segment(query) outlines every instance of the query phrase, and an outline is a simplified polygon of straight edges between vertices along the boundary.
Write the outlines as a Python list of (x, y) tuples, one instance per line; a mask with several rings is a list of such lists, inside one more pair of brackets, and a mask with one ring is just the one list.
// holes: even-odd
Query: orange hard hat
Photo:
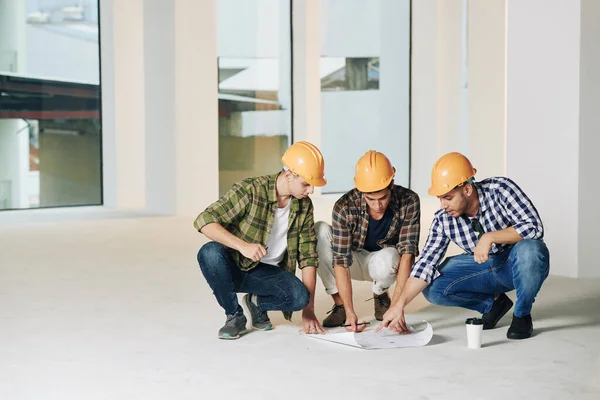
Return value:
[(382, 153), (372, 150), (370, 150), (363, 155), (358, 161), (356, 165), (354, 181), (357, 189), (363, 193), (376, 192), (385, 189), (391, 182), (395, 174), (395, 168), (393, 168), (388, 158)]
[(304, 179), (309, 184), (315, 186), (324, 186), (327, 182), (324, 176), (324, 162), (323, 157), (319, 149), (311, 143), (304, 141), (292, 144), (286, 151), (281, 158), (282, 163), (291, 171)]
[(451, 152), (439, 158), (433, 167), (431, 177), (431, 186), (428, 191), (429, 194), (435, 196), (441, 196), (447, 193), (459, 185), (469, 180), (476, 174), (477, 170), (472, 165), (470, 161), (462, 154), (455, 152)]

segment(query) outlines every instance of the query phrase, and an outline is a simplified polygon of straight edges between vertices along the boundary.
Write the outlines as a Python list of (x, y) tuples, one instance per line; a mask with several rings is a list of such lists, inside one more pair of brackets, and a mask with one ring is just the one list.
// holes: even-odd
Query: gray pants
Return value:
[[(351, 279), (361, 281), (373, 281), (372, 290), (374, 294), (379, 295), (385, 292), (395, 281), (397, 276), (400, 257), (398, 251), (394, 248), (385, 248), (379, 251), (371, 252), (366, 250), (356, 251), (352, 251), (353, 264), (349, 267)], [(315, 223), (315, 228), (317, 240), (317, 251), (319, 259), (319, 263), (318, 274), (324, 284), (327, 294), (332, 295), (338, 293), (333, 266), (332, 235), (332, 226), (322, 221)]]

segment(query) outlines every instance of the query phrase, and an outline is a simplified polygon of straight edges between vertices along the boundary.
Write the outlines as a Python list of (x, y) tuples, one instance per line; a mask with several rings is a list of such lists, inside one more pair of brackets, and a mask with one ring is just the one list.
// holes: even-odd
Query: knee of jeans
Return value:
[(425, 288), (422, 293), (428, 302), (434, 305), (444, 305), (445, 301), (444, 300), (446, 296), (445, 296), (443, 291), (437, 290), (437, 288), (432, 283)]
[(374, 281), (382, 281), (397, 273), (397, 269), (399, 261), (399, 254), (395, 248), (385, 248), (378, 251), (371, 261), (371, 264), (369, 270), (371, 277)]
[(197, 255), (197, 259), (199, 264), (201, 268), (207, 268), (216, 264), (215, 261), (222, 257), (226, 251), (226, 247), (221, 244), (217, 242), (211, 241), (202, 246), (199, 251)]
[(316, 222), (314, 227), (317, 240), (318, 241), (322, 240), (325, 241), (331, 241), (332, 233), (332, 227), (327, 223), (323, 221), (320, 221)]
[(514, 256), (522, 266), (529, 265), (536, 266), (530, 270), (540, 272), (547, 275), (549, 262), (549, 253), (547, 247), (544, 242), (534, 239), (525, 239), (516, 243), (513, 248)]
[(308, 305), (310, 298), (309, 293), (305, 286), (300, 281), (300, 285), (292, 291), (291, 307), (291, 311), (298, 311), (304, 309)]

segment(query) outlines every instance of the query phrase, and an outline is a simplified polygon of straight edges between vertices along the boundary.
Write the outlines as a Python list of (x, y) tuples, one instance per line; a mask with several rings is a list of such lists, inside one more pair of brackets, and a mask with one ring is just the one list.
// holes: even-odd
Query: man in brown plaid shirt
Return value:
[[(418, 252), (420, 228), (420, 202), (417, 193), (393, 183), (395, 171), (387, 157), (381, 152), (369, 151), (357, 162), (354, 180), (357, 187), (343, 195), (335, 204), (332, 215), (333, 227), (322, 221), (315, 224), (317, 239), (317, 250), (321, 266), (318, 271), (327, 293), (333, 297), (334, 305), (328, 316), (323, 322), (323, 327), (335, 327), (343, 324), (347, 325), (347, 330), (357, 332), (362, 331), (366, 325), (359, 323), (353, 304), (351, 279), (373, 282), (372, 289), (374, 294), (375, 318), (381, 321), (385, 312), (398, 300)], [(396, 287), (391, 300), (386, 290), (395, 282)]]
[[(273, 326), (267, 314), (268, 310), (282, 310), (289, 320), (292, 311), (303, 310), (303, 332), (308, 333), (324, 333), (314, 313), (314, 295), (316, 283), (316, 269), (318, 265), (314, 227), (313, 205), (308, 196), (313, 193), (314, 187), (325, 185), (323, 156), (317, 147), (307, 142), (298, 142), (291, 146), (281, 158), (286, 169), (276, 174), (247, 179), (234, 185), (230, 191), (200, 214), (194, 222), (195, 228), (213, 241), (203, 245), (198, 254), (198, 261), (202, 272), (227, 317), (225, 325), (218, 332), (219, 339), (236, 339), (246, 332), (247, 319), (238, 301), (236, 293), (247, 293), (243, 300), (251, 319), (251, 326), (258, 330), (271, 330)], [(302, 282), (295, 275), (297, 263), (302, 272)]]

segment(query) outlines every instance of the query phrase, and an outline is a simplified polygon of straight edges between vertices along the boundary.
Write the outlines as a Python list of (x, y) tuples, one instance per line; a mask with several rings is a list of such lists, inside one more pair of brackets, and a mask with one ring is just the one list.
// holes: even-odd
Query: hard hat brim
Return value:
[(327, 180), (324, 178), (317, 178), (309, 181), (305, 180), (308, 184), (317, 187), (321, 187), (326, 185), (327, 184)]

